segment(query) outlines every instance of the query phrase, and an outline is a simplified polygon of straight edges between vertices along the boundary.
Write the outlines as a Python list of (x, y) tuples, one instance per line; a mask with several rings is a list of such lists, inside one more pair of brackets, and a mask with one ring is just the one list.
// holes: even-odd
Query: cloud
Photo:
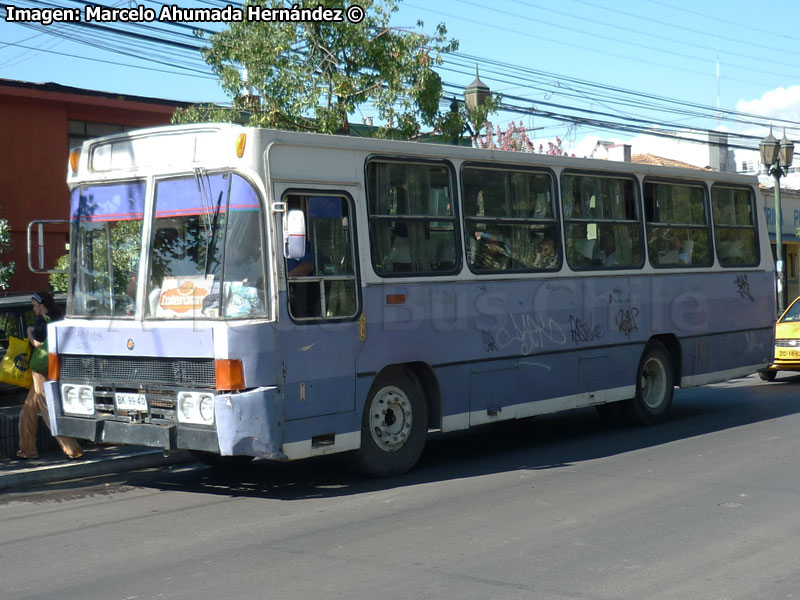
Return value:
[[(590, 157), (598, 141), (611, 142), (615, 144), (631, 144), (633, 154), (652, 154), (658, 156), (682, 161), (702, 168), (709, 164), (709, 150), (704, 137), (688, 132), (681, 132), (681, 136), (687, 138), (698, 138), (701, 143), (697, 143), (673, 138), (641, 134), (623, 139), (611, 136), (604, 136), (601, 132), (588, 135), (569, 144), (565, 144), (565, 150), (579, 157)], [(606, 153), (599, 151), (594, 155), (599, 158), (604, 158)]]
[(737, 111), (759, 115), (767, 118), (771, 117), (796, 121), (800, 120), (800, 86), (792, 86), (788, 88), (780, 87), (765, 93), (761, 98), (753, 100), (740, 100), (735, 107)]

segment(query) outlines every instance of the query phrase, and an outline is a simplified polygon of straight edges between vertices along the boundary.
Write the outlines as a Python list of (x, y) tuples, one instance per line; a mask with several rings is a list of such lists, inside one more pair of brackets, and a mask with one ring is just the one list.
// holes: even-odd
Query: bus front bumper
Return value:
[(45, 384), (48, 410), (53, 435), (65, 436), (88, 440), (98, 443), (140, 445), (171, 450), (186, 449), (213, 452), (224, 456), (239, 455), (257, 456), (274, 460), (288, 460), (282, 449), (284, 432), (282, 414), (282, 398), (275, 387), (263, 387), (235, 394), (224, 394), (215, 396), (215, 427), (204, 427), (182, 424), (159, 424), (132, 422), (87, 417), (67, 416), (63, 412), (58, 381), (49, 381)]

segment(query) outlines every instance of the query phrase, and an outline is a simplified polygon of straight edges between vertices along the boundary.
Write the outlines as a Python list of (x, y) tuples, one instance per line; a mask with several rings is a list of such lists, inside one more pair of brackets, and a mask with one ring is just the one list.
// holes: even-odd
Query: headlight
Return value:
[(69, 384), (62, 384), (61, 389), (62, 403), (62, 407), (65, 414), (80, 415), (84, 416), (93, 415), (95, 411), (94, 400), (94, 391), (92, 386)]
[(193, 394), (184, 392), (179, 395), (178, 404), (179, 402), (179, 415), (183, 417), (181, 420), (187, 422), (192, 422), (195, 414), (196, 400)]
[(90, 413), (94, 411), (94, 403), (93, 390), (89, 387), (81, 386), (79, 393), (79, 398), (80, 404), (82, 408)]
[(200, 396), (199, 413), (204, 422), (212, 423), (214, 418), (214, 401), (213, 396), (205, 394)]
[(179, 422), (207, 425), (212, 425), (214, 421), (214, 396), (210, 394), (185, 391), (180, 391), (177, 397), (177, 414)]

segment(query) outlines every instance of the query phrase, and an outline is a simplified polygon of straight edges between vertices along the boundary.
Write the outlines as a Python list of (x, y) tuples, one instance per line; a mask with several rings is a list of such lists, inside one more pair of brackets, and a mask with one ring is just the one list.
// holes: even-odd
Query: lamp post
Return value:
[[(467, 86), (464, 91), (464, 102), (469, 112), (484, 104), (491, 94), (490, 88), (485, 83), (480, 80), (478, 72), (478, 67), (476, 64), (476, 77), (474, 81)], [(471, 135), (475, 135), (467, 120), (464, 128), (452, 140), (452, 145), (458, 145), (461, 133), (465, 130), (469, 131)], [(451, 113), (457, 113), (459, 108), (459, 101), (454, 97), (451, 102), (450, 107)]]
[(783, 271), (782, 246), (780, 180), (782, 176), (787, 174), (793, 158), (794, 144), (786, 138), (785, 129), (783, 138), (779, 143), (772, 134), (771, 127), (769, 135), (761, 141), (759, 146), (761, 162), (766, 168), (769, 174), (774, 176), (775, 220), (776, 252), (776, 265), (778, 308), (779, 315), (784, 311), (783, 293), (784, 275)]

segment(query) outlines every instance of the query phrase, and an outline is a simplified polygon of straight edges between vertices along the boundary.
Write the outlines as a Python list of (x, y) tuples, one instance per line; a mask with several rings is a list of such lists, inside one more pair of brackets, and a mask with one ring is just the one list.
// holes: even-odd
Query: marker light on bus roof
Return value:
[(236, 140), (236, 154), (238, 158), (242, 158), (244, 151), (246, 143), (246, 133), (240, 133)]
[(78, 166), (80, 154), (80, 149), (72, 149), (69, 154), (69, 163), (72, 173), (72, 174), (76, 174), (78, 170)]

